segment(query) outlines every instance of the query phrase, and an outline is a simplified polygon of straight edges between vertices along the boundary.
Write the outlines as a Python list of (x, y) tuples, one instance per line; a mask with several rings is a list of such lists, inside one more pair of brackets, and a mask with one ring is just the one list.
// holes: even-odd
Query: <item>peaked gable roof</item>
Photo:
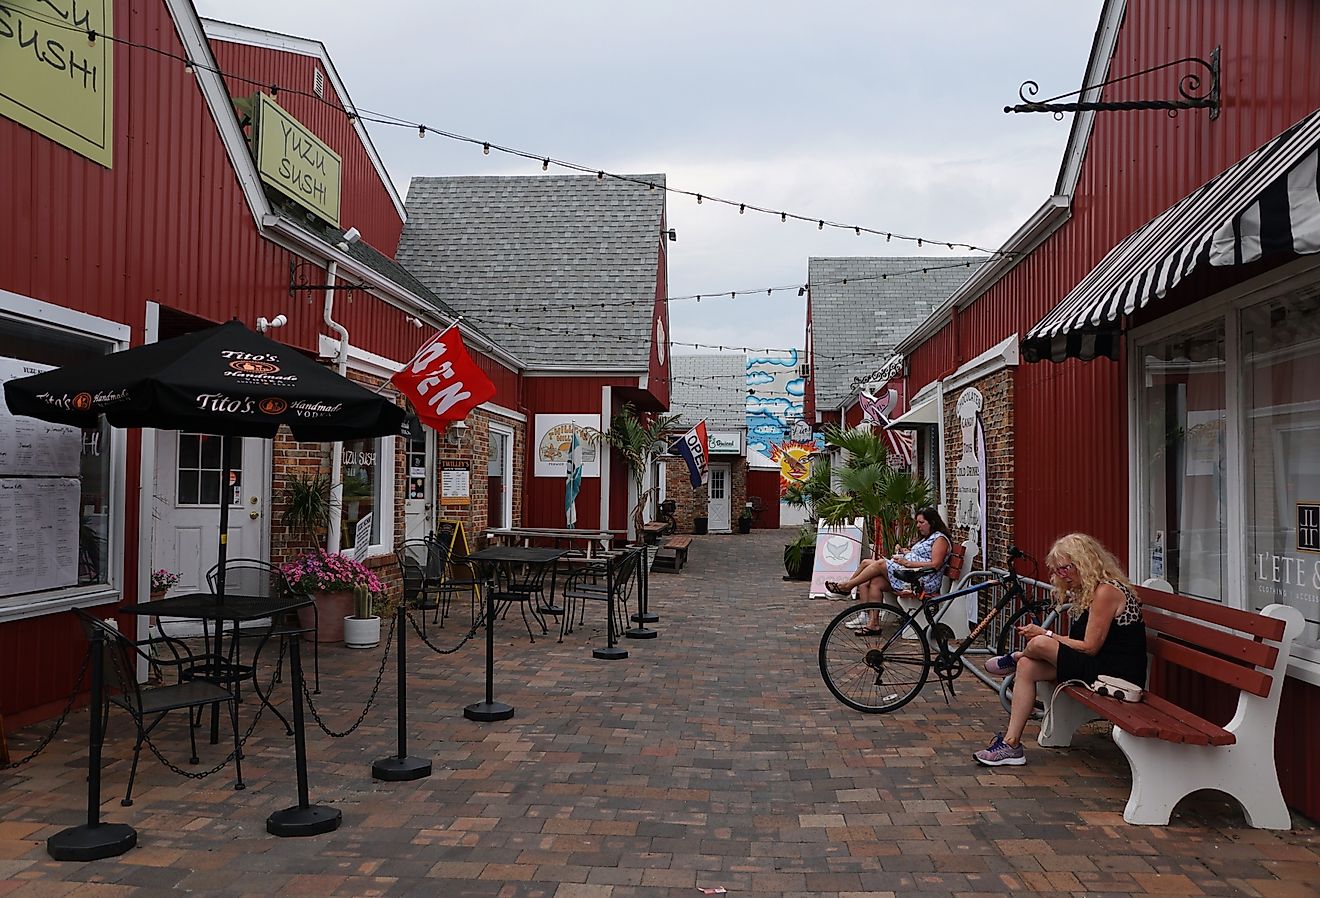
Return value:
[[(533, 367), (646, 372), (651, 351), (651, 320), (657, 290), (665, 191), (626, 181), (585, 176), (538, 176), (420, 177), (412, 179), (407, 200), (409, 214), (397, 255), (398, 260), (446, 303), (479, 322), (483, 330)], [(663, 186), (663, 174), (626, 176)]]
[(681, 424), (686, 428), (702, 420), (706, 420), (708, 428), (726, 430), (746, 427), (746, 358), (741, 355), (719, 354), (675, 355), (671, 357), (671, 387), (670, 412), (682, 414)]
[(813, 375), (816, 407), (820, 410), (838, 408), (854, 393), (852, 378), (869, 373), (894, 350), (898, 343), (948, 298), (984, 261), (984, 257), (902, 257), (809, 258), (808, 280), (810, 284)]

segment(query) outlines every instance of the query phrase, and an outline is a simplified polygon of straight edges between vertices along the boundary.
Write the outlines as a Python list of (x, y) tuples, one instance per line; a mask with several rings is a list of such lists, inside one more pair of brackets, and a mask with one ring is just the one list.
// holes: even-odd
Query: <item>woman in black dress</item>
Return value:
[(1071, 534), (1056, 541), (1046, 559), (1057, 604), (1072, 603), (1073, 623), (1067, 636), (1032, 623), (1017, 630), (1026, 641), (1025, 650), (991, 659), (985, 666), (989, 673), (1002, 676), (1016, 672), (1010, 718), (1006, 733), (996, 735), (989, 747), (974, 754), (975, 760), (988, 766), (1021, 765), (1027, 761), (1019, 740), (1036, 701), (1036, 682), (1080, 680), (1090, 684), (1100, 675), (1112, 675), (1144, 687), (1146, 676), (1146, 641), (1141, 605), (1117, 558), (1094, 538), (1084, 534)]

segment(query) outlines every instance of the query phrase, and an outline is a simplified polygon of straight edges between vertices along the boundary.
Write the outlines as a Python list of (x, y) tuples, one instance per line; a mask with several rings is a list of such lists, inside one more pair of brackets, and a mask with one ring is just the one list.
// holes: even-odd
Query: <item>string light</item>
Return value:
[(483, 143), (483, 155), (489, 155), (490, 151), (490, 143)]
[(427, 130), (426, 125), (418, 125), (418, 133), (419, 139), (425, 138)]
[(698, 205), (702, 204), (703, 200), (703, 197), (699, 192), (696, 196), (696, 201)]
[(279, 89), (278, 85), (271, 84), (270, 89), (272, 99), (278, 95)]
[(542, 160), (542, 171), (548, 171), (550, 160), (546, 158)]
[[(98, 35), (96, 31), (92, 29), (88, 29), (87, 34), (88, 41), (89, 45), (94, 46)], [(34, 16), (34, 18), (40, 18), (38, 17)]]
[(185, 71), (191, 74), (194, 72), (194, 66), (191, 58), (185, 59)]

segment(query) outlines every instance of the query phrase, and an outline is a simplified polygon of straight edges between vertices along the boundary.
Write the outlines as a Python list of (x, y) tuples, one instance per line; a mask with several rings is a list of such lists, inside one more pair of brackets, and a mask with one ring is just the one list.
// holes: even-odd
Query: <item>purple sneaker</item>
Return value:
[(1026, 763), (1025, 752), (1020, 743), (1015, 746), (1011, 746), (1004, 742), (1001, 734), (996, 734), (990, 745), (985, 749), (974, 753), (974, 759), (981, 764), (988, 766), (1020, 766)]
[(1011, 653), (994, 657), (984, 663), (984, 668), (987, 673), (996, 676), (1005, 676), (1014, 672), (1017, 662), (1017, 658)]

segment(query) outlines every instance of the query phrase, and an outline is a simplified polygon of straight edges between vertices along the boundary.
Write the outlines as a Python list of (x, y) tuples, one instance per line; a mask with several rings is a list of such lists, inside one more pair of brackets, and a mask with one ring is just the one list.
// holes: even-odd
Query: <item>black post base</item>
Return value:
[(480, 722), (490, 722), (511, 719), (514, 715), (514, 708), (504, 703), (491, 701), (493, 702), (480, 702), (469, 705), (464, 708), (464, 715), (467, 719)]
[(408, 756), (404, 757), (391, 756), (375, 762), (372, 767), (372, 775), (374, 779), (390, 782), (410, 781), (431, 776), (432, 770), (432, 762), (426, 759)]
[(614, 647), (598, 648), (593, 650), (593, 658), (605, 660), (620, 660), (628, 658), (628, 651), (620, 647), (616, 646)]
[(267, 820), (267, 832), (273, 835), (283, 837), (303, 837), (323, 834), (337, 830), (342, 821), (342, 814), (337, 808), (313, 805), (306, 807), (296, 806), (272, 813)]
[(639, 639), (652, 639), (658, 637), (658, 631), (642, 626), (638, 626), (624, 631), (623, 634), (626, 638)]
[(644, 612), (631, 615), (630, 620), (637, 623), (655, 623), (659, 621), (659, 615), (651, 612)]
[(49, 837), (47, 841), (47, 851), (52, 858), (59, 861), (89, 861), (122, 855), (134, 847), (137, 841), (137, 833), (130, 825), (99, 823), (82, 825), (65, 829)]

